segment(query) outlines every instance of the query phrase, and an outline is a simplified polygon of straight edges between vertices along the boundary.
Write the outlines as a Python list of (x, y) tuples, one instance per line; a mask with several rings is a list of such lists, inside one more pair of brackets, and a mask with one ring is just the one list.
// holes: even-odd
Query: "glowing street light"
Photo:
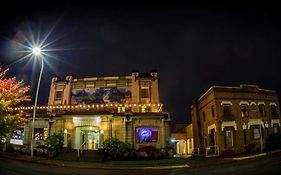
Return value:
[(37, 46), (33, 46), (35, 47), (32, 47), (32, 55), (37, 56), (35, 57), (40, 57), (41, 55), (41, 48)]
[(38, 96), (40, 85), (42, 74), (44, 66), (44, 61), (43, 57), (44, 58), (41, 54), (42, 54), (41, 48), (37, 46), (35, 46), (31, 48), (31, 50), (33, 57), (30, 58), (37, 58), (41, 59), (41, 68), (38, 81), (37, 86), (35, 99), (34, 104), (33, 112), (32, 127), (32, 131), (31, 148), (31, 155), (32, 161), (34, 158), (34, 128), (35, 120), (37, 104)]

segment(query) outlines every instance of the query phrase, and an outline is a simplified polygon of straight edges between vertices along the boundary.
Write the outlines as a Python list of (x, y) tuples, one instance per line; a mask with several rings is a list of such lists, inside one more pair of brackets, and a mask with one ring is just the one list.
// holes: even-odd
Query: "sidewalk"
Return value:
[(101, 162), (81, 162), (69, 161), (53, 160), (45, 158), (39, 157), (34, 157), (33, 161), (29, 155), (18, 155), (4, 154), (0, 154), (1, 157), (17, 160), (35, 163), (55, 166), (68, 167), (74, 168), (93, 169), (100, 169), (123, 170), (133, 170), (162, 169), (172, 169), (187, 168), (194, 167), (194, 168), (210, 166), (217, 165), (224, 163), (232, 163), (237, 161), (255, 158), (269, 155), (274, 154), (281, 153), (281, 150), (278, 150), (259, 154), (243, 156), (239, 156), (228, 158), (217, 157), (211, 158), (199, 158), (178, 159), (156, 160), (122, 161), (114, 161), (99, 163)]
[[(16, 160), (47, 165), (76, 168), (91, 169), (101, 169), (122, 170), (137, 170), (158, 169), (170, 169), (187, 168), (189, 167), (184, 160), (178, 163), (172, 165), (158, 164), (153, 164), (148, 166), (148, 164), (147, 163), (143, 164), (141, 160), (140, 162), (139, 160), (140, 164), (133, 163), (128, 163), (128, 161), (114, 161), (114, 163), (110, 162), (98, 163), (100, 162), (81, 162), (69, 161), (53, 160), (45, 158), (39, 157), (34, 157), (33, 161), (30, 156), (26, 155), (16, 155), (0, 154), (0, 156), (6, 158)], [(154, 161), (155, 163), (155, 160), (148, 160), (150, 161)]]

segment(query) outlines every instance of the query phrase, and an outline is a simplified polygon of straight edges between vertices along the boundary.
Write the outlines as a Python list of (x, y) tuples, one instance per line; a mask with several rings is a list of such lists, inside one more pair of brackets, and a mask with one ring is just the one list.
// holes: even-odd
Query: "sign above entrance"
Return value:
[(73, 117), (73, 121), (74, 127), (79, 126), (94, 125), (100, 124), (101, 120), (101, 117), (97, 116), (99, 117)]

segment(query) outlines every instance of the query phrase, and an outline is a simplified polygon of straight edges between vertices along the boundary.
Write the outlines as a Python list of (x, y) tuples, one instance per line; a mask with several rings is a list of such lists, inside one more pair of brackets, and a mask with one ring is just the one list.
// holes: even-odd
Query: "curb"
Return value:
[(281, 148), (280, 150), (273, 151), (265, 153), (255, 154), (257, 155), (246, 156), (242, 157), (232, 158), (234, 160), (239, 160), (237, 161), (241, 160), (245, 160), (254, 158), (261, 157), (268, 155), (271, 155), (272, 154), (281, 152)]
[(1, 155), (2, 157), (10, 159), (15, 160), (21, 161), (46, 165), (49, 165), (63, 167), (75, 168), (92, 169), (99, 169), (118, 170), (154, 170), (169, 169), (173, 169), (186, 168), (191, 167), (187, 164), (175, 165), (169, 165), (155, 166), (151, 166), (147, 167), (147, 166), (132, 167), (128, 167), (102, 166), (94, 166), (76, 165), (68, 164), (53, 162), (47, 162), (40, 160), (31, 160), (18, 157), (15, 157), (7, 155)]

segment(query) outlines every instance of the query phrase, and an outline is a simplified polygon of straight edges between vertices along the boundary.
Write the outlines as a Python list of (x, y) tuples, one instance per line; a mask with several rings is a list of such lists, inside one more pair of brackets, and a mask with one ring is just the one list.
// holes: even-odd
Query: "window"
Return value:
[(214, 106), (211, 106), (212, 117), (216, 116), (215, 115)]
[(276, 118), (277, 117), (278, 119), (278, 115), (276, 105), (272, 105), (270, 106), (271, 108), (271, 112), (272, 118)]
[(34, 139), (37, 140), (46, 140), (48, 135), (48, 129), (46, 128), (34, 128)]
[(261, 133), (262, 135), (262, 130), (261, 125), (255, 125), (251, 126), (252, 135), (252, 139), (260, 139), (262, 137)]
[(233, 147), (234, 143), (233, 145), (234, 141), (233, 143), (233, 130), (226, 130), (225, 133), (225, 146), (226, 148), (230, 148)]
[(141, 98), (149, 98), (149, 89), (147, 88), (141, 88)]
[(279, 128), (278, 124), (274, 124), (273, 127), (273, 133), (275, 134), (279, 133)]
[(224, 104), (223, 107), (223, 113), (224, 117), (231, 117), (231, 106), (227, 104)]
[(246, 104), (241, 104), (241, 116), (244, 117), (248, 117), (249, 115), (248, 105)]
[(203, 122), (205, 122), (206, 121), (205, 112), (203, 112)]
[(261, 117), (264, 117), (266, 115), (265, 110), (265, 106), (266, 105), (262, 104), (257, 105), (259, 106), (259, 112)]
[(56, 91), (55, 98), (57, 100), (61, 100), (63, 96), (63, 91)]

